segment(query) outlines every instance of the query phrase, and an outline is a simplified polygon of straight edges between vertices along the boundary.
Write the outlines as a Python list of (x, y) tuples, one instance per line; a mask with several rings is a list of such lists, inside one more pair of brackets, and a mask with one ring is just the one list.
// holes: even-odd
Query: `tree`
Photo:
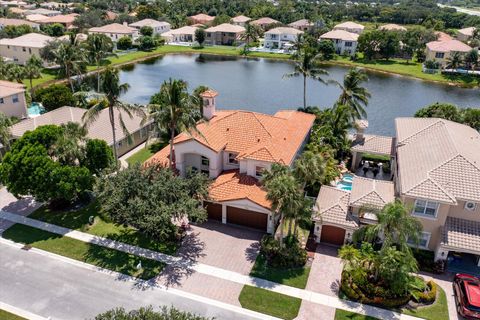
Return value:
[(162, 241), (175, 240), (177, 232), (177, 226), (173, 223), (173, 219), (182, 219), (187, 218), (191, 221), (202, 222), (206, 220), (207, 215), (201, 201), (208, 196), (208, 178), (200, 173), (191, 173), (192, 179), (182, 178), (169, 169), (159, 166), (151, 166), (144, 168), (137, 164), (118, 172), (114, 175), (105, 176), (100, 180), (96, 190), (103, 212), (116, 223), (134, 227), (146, 236), (156, 241)]
[(94, 320), (140, 320), (144, 319), (155, 320), (212, 320), (214, 319), (207, 318), (190, 313), (181, 311), (172, 307), (168, 308), (164, 306), (158, 312), (153, 310), (151, 306), (147, 307), (143, 307), (137, 310), (133, 310), (129, 312), (122, 308), (118, 308), (110, 310), (96, 316)]
[(150, 36), (141, 36), (139, 39), (139, 49), (144, 51), (148, 51), (156, 48), (157, 44), (154, 38)]
[(41, 59), (35, 55), (32, 55), (27, 61), (26, 65), (24, 69), (24, 75), (29, 79), (30, 85), (30, 90), (32, 97), (33, 95), (34, 90), (33, 83), (33, 79), (41, 78), (42, 77), (41, 72), (42, 65), (43, 63)]
[(87, 131), (84, 127), (77, 123), (71, 122), (66, 123), (61, 125), (62, 131), (57, 138), (55, 142), (52, 147), (55, 151), (56, 160), (62, 164), (67, 165), (74, 166), (82, 162), (85, 154), (84, 146), (87, 139)]
[(104, 11), (96, 9), (92, 9), (94, 10), (88, 10), (82, 13), (78, 16), (75, 19), (73, 23), (78, 29), (83, 30), (89, 29), (89, 28), (102, 26), (105, 22), (104, 15)]
[(432, 104), (421, 109), (417, 110), (414, 116), (416, 117), (431, 118), (441, 118), (457, 122), (461, 122), (462, 115), (458, 107), (452, 104), (444, 103), (437, 103)]
[(307, 186), (311, 186), (317, 183), (322, 183), (324, 178), (325, 170), (325, 162), (323, 156), (319, 153), (315, 153), (311, 151), (304, 151), (300, 157), (295, 161), (294, 170), (294, 174), (298, 181), (302, 182), (302, 188), (304, 191)]
[(131, 118), (136, 114), (144, 117), (144, 112), (140, 107), (124, 103), (118, 100), (119, 96), (127, 91), (130, 85), (126, 84), (120, 84), (119, 81), (118, 70), (107, 66), (102, 76), (102, 91), (106, 94), (104, 98), (100, 100), (83, 115), (82, 119), (87, 127), (97, 120), (100, 114), (104, 108), (108, 108), (109, 118), (112, 131), (114, 155), (118, 160), (116, 129), (115, 123), (117, 119), (122, 130), (126, 136), (130, 139), (130, 134), (123, 120), (124, 114)]
[(397, 245), (401, 252), (410, 252), (410, 248), (408, 245), (408, 240), (418, 243), (422, 229), (423, 229), (422, 225), (418, 219), (410, 214), (410, 212), (401, 201), (397, 200), (395, 202), (387, 204), (380, 210), (373, 208), (366, 209), (374, 212), (378, 220), (376, 224), (362, 226), (354, 232), (353, 237), (354, 241), (363, 241), (372, 242), (379, 238), (381, 233), (383, 236), (382, 250), (395, 245)]
[(120, 38), (117, 43), (117, 48), (120, 50), (127, 50), (131, 48), (133, 44), (131, 38), (127, 36), (124, 36)]
[(397, 32), (386, 32), (383, 37), (381, 43), (379, 50), (379, 54), (380, 54), (382, 58), (388, 60), (397, 54), (400, 48), (400, 45), (399, 36)]
[(363, 32), (358, 38), (358, 51), (363, 52), (366, 60), (372, 60), (378, 53), (381, 43), (383, 36), (383, 31), (377, 30)]
[(150, 36), (150, 38), (153, 34), (153, 28), (149, 26), (147, 26), (145, 25), (140, 28), (140, 34), (144, 36)]
[(200, 47), (202, 47), (206, 37), (206, 33), (204, 28), (197, 28), (195, 31), (195, 39), (198, 43)]
[(452, 52), (448, 58), (446, 59), (447, 65), (446, 63), (446, 67), (454, 70), (458, 69), (461, 65), (463, 61), (463, 57), (461, 53), (457, 51), (453, 52)]
[(51, 62), (55, 62), (55, 57), (54, 52), (57, 50), (61, 43), (66, 42), (62, 40), (54, 39), (56, 40), (48, 41), (44, 47), (40, 49), (40, 57), (44, 60)]
[(112, 52), (114, 46), (112, 40), (104, 34), (93, 34), (89, 34), (86, 43), (88, 57), (89, 63), (94, 63), (97, 67), (97, 92), (101, 91), (100, 90), (100, 69), (102, 61)]
[(339, 98), (336, 103), (338, 105), (343, 105), (349, 109), (350, 117), (353, 119), (359, 119), (366, 116), (365, 108), (368, 104), (368, 100), (371, 96), (367, 89), (361, 85), (364, 82), (369, 80), (366, 74), (362, 69), (356, 68), (351, 68), (348, 72), (344, 77), (343, 84), (337, 84), (341, 89), (341, 94)]
[(74, 93), (74, 88), (72, 78), (72, 76), (80, 74), (86, 65), (86, 55), (83, 49), (74, 43), (65, 42), (61, 42), (59, 46), (52, 52), (54, 58), (54, 62), (60, 66), (60, 74), (66, 77), (72, 91)]
[(221, 15), (217, 15), (213, 21), (213, 25), (219, 25), (225, 23), (229, 23), (231, 21), (231, 17), (225, 14), (219, 14)]
[(472, 71), (476, 69), (474, 68), (477, 68), (479, 64), (479, 55), (478, 50), (474, 49), (472, 49), (466, 54), (464, 59), (466, 64), (466, 69), (471, 69)]
[[(4, 113), (0, 112), (0, 143), (3, 147), (4, 150), (7, 150), (10, 146), (10, 142), (12, 138), (11, 134), (10, 127), (13, 123), (11, 119), (4, 114)], [(2, 158), (2, 154), (0, 151), (0, 158)]]
[(321, 55), (322, 60), (330, 60), (334, 57), (335, 51), (335, 47), (332, 41), (328, 40), (323, 40), (319, 42), (318, 46), (318, 50)]
[(59, 108), (63, 106), (70, 106), (73, 104), (74, 100), (72, 92), (68, 87), (62, 84), (52, 84), (52, 85), (38, 89), (36, 92), (36, 100), (42, 103), (46, 110), (49, 111)]
[(149, 4), (145, 5), (139, 5), (135, 10), (137, 18), (140, 20), (147, 19), (154, 19), (156, 20), (160, 18), (161, 14), (160, 8), (153, 4)]
[(85, 157), (83, 161), (82, 165), (89, 169), (93, 174), (99, 174), (106, 169), (113, 168), (115, 164), (114, 156), (112, 150), (104, 140), (94, 139), (89, 139), (86, 144), (85, 149)]
[(327, 71), (318, 67), (318, 61), (320, 57), (311, 47), (305, 45), (297, 49), (297, 50), (293, 57), (295, 58), (294, 72), (290, 73), (284, 75), (284, 78), (299, 77), (299, 76), (303, 77), (303, 107), (306, 108), (307, 106), (306, 98), (307, 86), (307, 78), (311, 78), (325, 84), (329, 83), (321, 77), (324, 75), (328, 75)]
[(62, 24), (58, 23), (53, 23), (55, 24), (42, 24), (41, 26), (41, 30), (48, 35), (52, 37), (58, 37), (63, 36), (65, 32), (65, 28)]
[(249, 51), (249, 47), (250, 43), (255, 42), (257, 42), (261, 34), (261, 30), (260, 29), (257, 25), (252, 25), (254, 24), (247, 23), (245, 27), (245, 32), (242, 34), (240, 39), (245, 42), (245, 46), (243, 52), (244, 55), (247, 55)]
[(463, 123), (470, 126), (478, 131), (480, 131), (480, 109), (474, 108), (467, 108), (463, 110)]
[(195, 96), (189, 94), (187, 90), (187, 84), (184, 80), (169, 79), (169, 81), (164, 81), (158, 93), (151, 97), (149, 109), (149, 113), (145, 120), (152, 120), (154, 128), (158, 132), (167, 132), (170, 136), (170, 144), (169, 167), (172, 168), (173, 162), (173, 141), (177, 133), (191, 130), (196, 131), (196, 122), (201, 119), (201, 115), (198, 101)]
[(25, 34), (32, 33), (33, 31), (32, 27), (29, 25), (17, 25), (19, 26), (12, 25), (3, 26), (5, 27), (0, 30), (0, 38), (15, 38), (21, 36)]

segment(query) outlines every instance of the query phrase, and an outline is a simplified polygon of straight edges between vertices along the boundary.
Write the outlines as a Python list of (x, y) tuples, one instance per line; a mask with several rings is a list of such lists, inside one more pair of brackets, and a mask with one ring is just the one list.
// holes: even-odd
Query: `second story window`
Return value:
[(237, 154), (235, 153), (229, 153), (228, 156), (228, 163), (232, 165), (238, 165), (238, 160), (236, 160)]
[(445, 54), (442, 52), (436, 52), (435, 54), (435, 58), (442, 59), (443, 59)]
[(265, 169), (264, 167), (260, 166), (256, 166), (255, 169), (255, 176), (260, 178), (262, 175)]
[(202, 166), (209, 166), (209, 159), (206, 157), (202, 156), (201, 158), (201, 162)]
[(352, 46), (352, 42), (348, 41), (346, 42), (345, 43), (345, 47), (351, 47)]
[(439, 205), (439, 203), (438, 202), (423, 200), (416, 200), (415, 202), (414, 211), (414, 215), (428, 217), (432, 218), (436, 218)]
[(14, 103), (18, 103), (19, 100), (18, 95), (13, 95), (12, 98), (12, 102)]

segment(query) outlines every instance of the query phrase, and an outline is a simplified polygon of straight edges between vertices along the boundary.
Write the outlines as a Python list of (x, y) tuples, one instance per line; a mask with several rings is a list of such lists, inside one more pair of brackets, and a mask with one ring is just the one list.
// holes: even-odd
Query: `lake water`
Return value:
[[(219, 92), (217, 103), (217, 109), (243, 109), (272, 114), (281, 109), (296, 109), (303, 104), (303, 87), (301, 78), (283, 79), (283, 75), (293, 70), (293, 63), (266, 59), (249, 59), (196, 54), (194, 55), (169, 55), (125, 67), (120, 73), (121, 83), (128, 82), (132, 88), (121, 98), (129, 103), (147, 104), (151, 96), (158, 91), (163, 81), (172, 78), (182, 79), (188, 82), (189, 91), (200, 85), (205, 85)], [(480, 89), (467, 89), (431, 83), (399, 76), (369, 72), (369, 81), (365, 84), (372, 96), (367, 109), (369, 124), (368, 132), (386, 135), (394, 135), (394, 118), (405, 116), (412, 116), (419, 108), (435, 102), (448, 102), (465, 107), (480, 107)], [(318, 106), (322, 108), (331, 107), (338, 97), (341, 90), (334, 85), (327, 86), (310, 79), (307, 84), (307, 105)], [(330, 66), (325, 68), (330, 72), (329, 78), (341, 81), (348, 69), (340, 66)]]

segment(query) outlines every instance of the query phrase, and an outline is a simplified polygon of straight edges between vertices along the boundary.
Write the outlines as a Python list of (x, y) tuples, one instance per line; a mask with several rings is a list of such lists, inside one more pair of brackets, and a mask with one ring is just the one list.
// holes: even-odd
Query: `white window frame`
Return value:
[[(438, 202), (434, 201), (420, 199), (416, 199), (414, 205), (412, 213), (412, 215), (419, 217), (430, 219), (437, 219), (438, 214), (438, 210), (440, 205)], [(427, 206), (430, 204), (435, 204), (435, 212), (434, 216), (427, 214), (426, 213), (427, 209), (432, 209), (432, 207)], [(425, 204), (420, 206), (424, 207), (423, 213), (416, 212), (417, 205), (418, 206), (419, 206), (418, 202), (425, 202)]]
[[(418, 248), (423, 249), (428, 249), (428, 246), (431, 238), (431, 234), (430, 232), (422, 231), (419, 238)], [(408, 238), (407, 241), (408, 245), (412, 246), (413, 247), (417, 247), (417, 244), (412, 241), (411, 243)], [(422, 240), (426, 240), (425, 245), (421, 245)]]

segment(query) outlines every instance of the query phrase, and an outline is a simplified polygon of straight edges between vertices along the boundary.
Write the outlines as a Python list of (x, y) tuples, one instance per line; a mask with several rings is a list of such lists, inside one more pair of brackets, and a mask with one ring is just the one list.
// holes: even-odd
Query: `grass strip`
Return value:
[[(142, 279), (147, 280), (152, 278), (160, 273), (165, 265), (164, 263), (135, 256), (131, 254), (66, 237), (24, 225), (19, 224), (15, 224), (3, 233), (4, 238), (40, 249), (103, 268)], [(141, 262), (142, 267), (137, 269), (138, 262)]]
[(402, 309), (402, 313), (405, 314), (429, 320), (448, 320), (449, 318), (448, 307), (447, 300), (445, 292), (441, 287), (437, 285), (437, 290), (438, 292), (436, 301), (432, 305), (428, 306), (420, 307), (417, 309), (408, 310), (410, 309)]
[(8, 312), (3, 310), (0, 310), (0, 319), (5, 320), (28, 320), (24, 318)]
[(335, 316), (334, 320), (379, 320), (376, 318), (351, 312), (339, 309), (336, 309)]

